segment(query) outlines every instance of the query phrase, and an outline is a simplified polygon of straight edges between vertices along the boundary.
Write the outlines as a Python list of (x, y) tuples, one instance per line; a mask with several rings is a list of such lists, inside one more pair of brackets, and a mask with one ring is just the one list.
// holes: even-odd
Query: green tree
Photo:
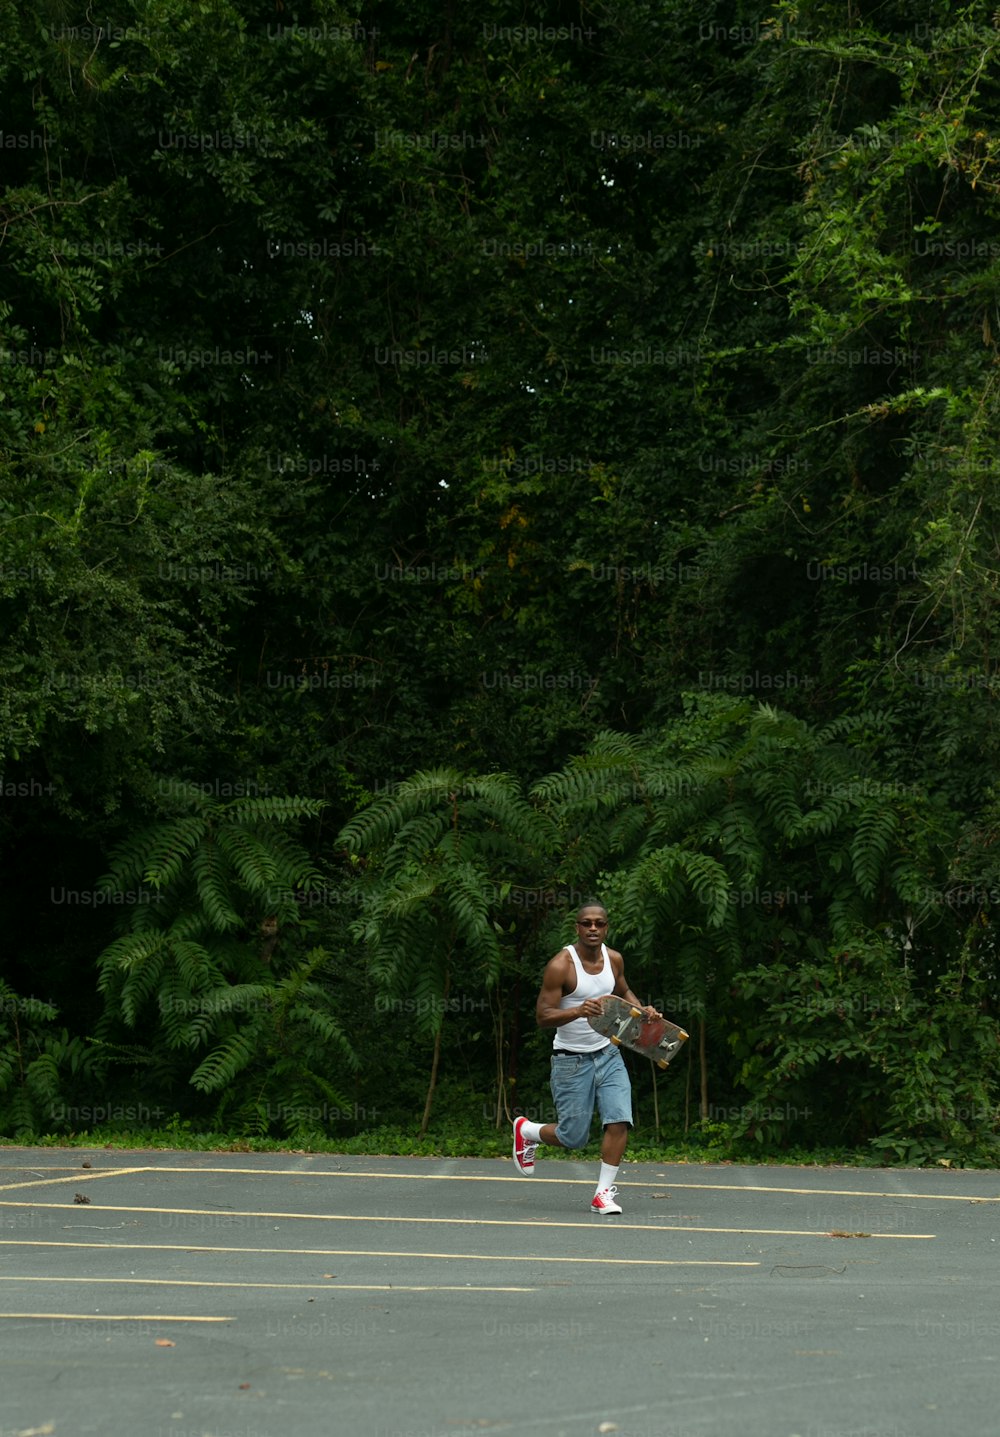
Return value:
[[(250, 0), (118, 0), (112, 25), (76, 22), (56, 0), (32, 10), (1, 0), (4, 170), (0, 183), (0, 838), (8, 881), (1, 908), (18, 993), (45, 977), (45, 999), (93, 1029), (98, 956), (112, 939), (109, 908), (67, 918), (49, 893), (88, 887), (94, 855), (169, 817), (158, 776), (320, 798), (328, 805), (306, 836), (314, 866), (360, 803), (420, 769), (507, 773), (522, 786), (565, 767), (603, 731), (630, 738), (674, 725), (685, 693), (753, 695), (822, 731), (843, 715), (886, 713), (869, 746), (872, 771), (955, 812), (948, 884), (990, 887), (994, 734), (995, 414), (996, 27), (986, 4), (844, 8), (827, 0), (755, 5), (634, 0), (546, 10), (561, 38), (527, 40), (501, 0), (468, 12), (416, 0), (357, 8), (316, 0), (291, 16)], [(510, 903), (513, 893), (565, 893), (562, 857), (523, 872), (499, 907), (506, 1002), (557, 926)], [(995, 1003), (993, 900), (935, 914), (934, 952), (968, 952)], [(320, 906), (311, 919), (320, 947), (339, 948), (336, 909)], [(345, 954), (349, 989), (363, 1014), (361, 960)]]
[(136, 834), (114, 851), (105, 886), (129, 905), (125, 931), (98, 959), (107, 1009), (100, 1036), (112, 1045), (119, 1024), (143, 1037), (149, 1062), (165, 1077), (185, 1080), (199, 1092), (221, 1095), (218, 1112), (265, 1131), (275, 1119), (292, 1132), (306, 1126), (310, 1111), (349, 1108), (344, 1087), (328, 1076), (332, 1055), (346, 1074), (358, 1060), (338, 1021), (330, 974), (331, 955), (319, 947), (302, 954), (299, 930), (308, 930), (299, 900), (321, 881), (304, 850), (281, 829), (319, 811), (316, 800), (260, 797), (218, 801), (190, 785), (176, 784), (178, 815)]
[(32, 997), (22, 997), (7, 983), (0, 979), (0, 1132), (16, 1139), (48, 1132), (71, 1121), (82, 1097), (93, 1090), (105, 1067), (102, 1054), (81, 1036), (70, 1034), (66, 1027), (57, 1028), (58, 1010), (52, 1005)]
[(454, 769), (419, 772), (379, 798), (346, 825), (339, 838), (355, 863), (365, 863), (362, 891), (363, 914), (352, 926), (353, 935), (364, 948), (379, 1011), (404, 1015), (402, 1030), (432, 1043), (431, 1069), (420, 1130), (422, 1136), (429, 1124), (441, 1058), (444, 1017), (450, 1012), (488, 1011), (488, 992), (500, 979), (509, 933), (497, 919), (516, 884), (530, 883), (544, 863), (548, 827), (507, 774), (471, 776)]
[[(949, 985), (957, 956), (935, 910), (956, 821), (917, 788), (877, 778), (869, 749), (884, 719), (868, 714), (818, 727), (768, 706), (703, 697), (691, 699), (686, 716), (658, 733), (632, 738), (609, 733), (565, 769), (536, 784), (535, 796), (559, 828), (574, 878), (599, 882), (639, 980), (686, 1027), (696, 1019), (701, 1063), (701, 1117), (711, 1117), (710, 1070), (728, 1108), (731, 1097), (743, 1104), (739, 1133), (773, 1141), (786, 1129), (818, 1137), (830, 1112), (836, 1110), (853, 1138), (862, 1136), (863, 1083), (852, 1087), (847, 1073), (796, 1089), (783, 1105), (774, 1100), (774, 1042), (810, 1050), (813, 1068), (838, 1052), (815, 1040), (810, 1005), (782, 1004), (783, 1035), (774, 1040), (768, 1014), (756, 1006), (758, 993), (776, 993), (789, 974), (800, 974), (803, 992), (836, 952), (879, 951), (883, 974), (869, 1000), (880, 1007), (892, 991), (891, 971), (924, 997), (935, 1034), (955, 1021), (953, 1012), (934, 1020), (929, 999), (938, 984)], [(901, 1064), (912, 1043), (901, 1005), (886, 1004), (896, 1016), (890, 1036)], [(955, 1050), (939, 1080), (957, 1083), (962, 1056)], [(975, 1001), (967, 993), (967, 1017), (974, 1020), (979, 988)], [(714, 1062), (709, 1058), (705, 1034), (714, 1033)], [(886, 1122), (912, 1122), (893, 1108)], [(820, 1119), (809, 1129), (807, 1110)]]

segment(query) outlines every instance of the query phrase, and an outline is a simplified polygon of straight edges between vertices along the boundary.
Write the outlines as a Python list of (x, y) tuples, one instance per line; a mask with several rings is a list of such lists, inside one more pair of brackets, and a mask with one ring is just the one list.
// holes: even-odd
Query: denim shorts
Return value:
[(610, 1044), (594, 1053), (569, 1053), (554, 1048), (551, 1059), (551, 1089), (558, 1117), (556, 1135), (561, 1145), (568, 1148), (584, 1147), (589, 1138), (595, 1103), (603, 1125), (622, 1122), (632, 1125), (631, 1082), (618, 1047)]

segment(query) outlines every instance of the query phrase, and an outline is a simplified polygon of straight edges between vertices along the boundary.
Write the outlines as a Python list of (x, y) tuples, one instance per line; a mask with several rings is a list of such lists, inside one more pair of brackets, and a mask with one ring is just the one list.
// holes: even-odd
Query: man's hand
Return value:
[(591, 998), (586, 1000), (578, 1009), (578, 1013), (581, 1018), (597, 1017), (601, 1015), (603, 1011), (603, 998)]

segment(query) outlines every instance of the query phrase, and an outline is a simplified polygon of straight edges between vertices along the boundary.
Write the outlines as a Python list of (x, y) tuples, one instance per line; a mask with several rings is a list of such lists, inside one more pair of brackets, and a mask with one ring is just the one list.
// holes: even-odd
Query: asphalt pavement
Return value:
[(20, 1148), (0, 1148), (0, 1437), (328, 1437), (439, 1437), (514, 1432), (556, 1437), (905, 1437), (994, 1437), (1000, 1425), (1000, 1173), (979, 1171), (625, 1164), (619, 1182), (622, 1216), (591, 1215), (596, 1163), (539, 1159), (534, 1178), (520, 1178), (509, 1161)]

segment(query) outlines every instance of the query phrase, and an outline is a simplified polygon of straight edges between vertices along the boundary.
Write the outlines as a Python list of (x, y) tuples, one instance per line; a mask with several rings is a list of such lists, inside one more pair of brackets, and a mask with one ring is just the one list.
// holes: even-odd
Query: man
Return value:
[(574, 1149), (586, 1145), (596, 1104), (604, 1127), (600, 1173), (590, 1210), (603, 1214), (621, 1214), (615, 1183), (632, 1121), (631, 1084), (619, 1049), (589, 1026), (587, 1017), (600, 1015), (603, 998), (611, 993), (624, 998), (649, 1017), (660, 1017), (656, 1009), (641, 1004), (628, 986), (621, 954), (605, 946), (609, 918), (603, 904), (587, 903), (576, 913), (576, 944), (565, 947), (546, 965), (536, 1007), (538, 1026), (556, 1029), (551, 1062), (551, 1086), (558, 1122), (539, 1125), (519, 1116), (514, 1123), (513, 1156), (519, 1171), (526, 1176), (534, 1173), (536, 1147), (540, 1144)]

